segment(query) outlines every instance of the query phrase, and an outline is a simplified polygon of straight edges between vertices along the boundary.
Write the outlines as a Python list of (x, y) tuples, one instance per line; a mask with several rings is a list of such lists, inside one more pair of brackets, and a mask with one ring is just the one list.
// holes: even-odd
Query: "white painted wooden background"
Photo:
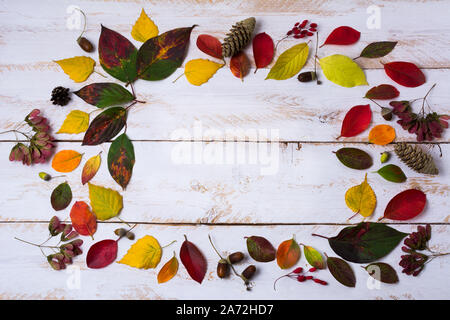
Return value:
[[(379, 153), (394, 146), (380, 147), (367, 144), (368, 130), (357, 137), (336, 141), (344, 115), (351, 106), (369, 102), (362, 98), (369, 87), (341, 88), (322, 78), (323, 85), (301, 84), (294, 78), (284, 81), (264, 80), (268, 70), (264, 69), (246, 77), (243, 83), (223, 67), (205, 86), (194, 87), (183, 78), (171, 83), (184, 69), (179, 70), (166, 80), (155, 82), (137, 81), (135, 88), (139, 98), (148, 102), (134, 107), (129, 114), (127, 134), (135, 141), (136, 163), (131, 181), (126, 191), (120, 191), (124, 198), (124, 208), (120, 216), (124, 220), (140, 223), (135, 229), (137, 239), (150, 233), (163, 245), (175, 239), (177, 243), (165, 249), (161, 263), (156, 270), (139, 270), (116, 263), (102, 270), (90, 270), (85, 265), (85, 254), (75, 259), (74, 266), (80, 268), (81, 288), (68, 287), (72, 273), (52, 271), (37, 248), (15, 241), (15, 236), (38, 243), (47, 237), (47, 222), (54, 214), (49, 201), (50, 193), (60, 181), (44, 182), (37, 177), (39, 170), (55, 174), (49, 164), (27, 167), (8, 161), (9, 152), (14, 143), (14, 135), (0, 137), (0, 299), (334, 299), (415, 299), (450, 298), (448, 258), (443, 257), (430, 263), (417, 279), (403, 275), (399, 266), (400, 246), (383, 260), (395, 267), (401, 279), (398, 285), (381, 285), (379, 289), (368, 289), (366, 272), (356, 264), (352, 265), (357, 277), (357, 288), (351, 289), (339, 285), (326, 270), (319, 275), (331, 284), (325, 287), (310, 283), (299, 284), (286, 278), (279, 282), (278, 291), (272, 289), (273, 280), (284, 273), (275, 263), (257, 264), (259, 270), (253, 291), (247, 292), (239, 279), (219, 280), (215, 275), (217, 257), (207, 241), (207, 233), (211, 234), (217, 246), (226, 252), (245, 249), (244, 236), (257, 235), (266, 236), (275, 246), (295, 234), (298, 240), (334, 256), (326, 240), (310, 236), (312, 232), (331, 236), (338, 233), (353, 213), (345, 206), (344, 195), (347, 189), (363, 180), (364, 172), (348, 169), (339, 163), (332, 152), (344, 146), (356, 146), (369, 152), (374, 158), (374, 165), (368, 172), (369, 181), (376, 193), (378, 202), (375, 214), (367, 221), (375, 221), (381, 216), (388, 201), (397, 193), (408, 188), (419, 188), (427, 194), (428, 204), (423, 214), (405, 224), (391, 224), (403, 232), (412, 232), (419, 223), (433, 223), (432, 249), (450, 251), (448, 231), (449, 219), (450, 135), (447, 131), (440, 141), (444, 157), (439, 158), (437, 148), (431, 149), (441, 173), (436, 177), (422, 176), (401, 165), (408, 177), (405, 184), (391, 184), (372, 172), (379, 167)], [(200, 33), (209, 33), (223, 39), (232, 24), (251, 15), (258, 21), (255, 33), (266, 32), (278, 41), (297, 20), (309, 19), (319, 24), (321, 41), (335, 26), (348, 25), (361, 31), (361, 40), (353, 46), (325, 46), (319, 50), (320, 57), (339, 52), (355, 58), (369, 42), (388, 40), (400, 41), (393, 52), (382, 59), (358, 59), (371, 86), (392, 82), (384, 73), (381, 62), (400, 60), (415, 62), (427, 76), (427, 84), (413, 89), (398, 86), (402, 99), (421, 98), (433, 83), (438, 84), (428, 99), (437, 113), (449, 113), (450, 23), (448, 16), (450, 1), (305, 1), (193, 1), (185, 0), (163, 1), (0, 1), (0, 131), (12, 129), (33, 107), (43, 110), (56, 132), (71, 109), (90, 111), (95, 109), (76, 97), (63, 109), (48, 102), (51, 90), (58, 84), (75, 90), (86, 84), (106, 80), (95, 73), (83, 84), (74, 84), (52, 60), (86, 54), (76, 45), (77, 30), (69, 30), (66, 26), (68, 5), (76, 5), (86, 12), (88, 19), (87, 38), (97, 44), (101, 23), (131, 39), (131, 27), (143, 7), (162, 31), (199, 24), (193, 31), (186, 60), (208, 57), (196, 48), (195, 41)], [(268, 130), (279, 130), (278, 169), (274, 175), (261, 175), (261, 166), (248, 164), (176, 164), (171, 156), (180, 143), (174, 133), (183, 128), (194, 135), (194, 126), (202, 125), (202, 135), (189, 137), (206, 150), (222, 145), (226, 130)], [(156, 275), (160, 268), (180, 247), (184, 233), (198, 245), (208, 259), (208, 273), (202, 286), (191, 280), (181, 263), (177, 276), (166, 284), (157, 285)], [(88, 200), (87, 187), (80, 184), (81, 167), (86, 159), (103, 149), (102, 167), (92, 183), (119, 189), (107, 171), (106, 159), (108, 143), (95, 147), (81, 147), (82, 135), (59, 134), (58, 150), (73, 149), (85, 153), (81, 166), (67, 176), (75, 200)], [(366, 28), (367, 8), (374, 3), (381, 9), (381, 29)], [(112, 231), (119, 226), (114, 218), (112, 223), (100, 223), (94, 241), (113, 237)], [(394, 123), (398, 142), (416, 140)], [(255, 141), (242, 143), (246, 148), (269, 147), (259, 135)], [(373, 125), (384, 123), (377, 106), (372, 103)], [(132, 242), (124, 239), (119, 244), (119, 258), (127, 251)], [(278, 54), (298, 41), (286, 40), (279, 45)], [(85, 252), (93, 242), (85, 236)], [(57, 214), (62, 218), (68, 217), (69, 209)], [(349, 222), (358, 223), (362, 218), (356, 217)], [(304, 70), (312, 68), (311, 59)], [(92, 57), (98, 61), (98, 54), (93, 52)], [(303, 256), (299, 265), (306, 266)], [(391, 163), (399, 163), (395, 156)]]

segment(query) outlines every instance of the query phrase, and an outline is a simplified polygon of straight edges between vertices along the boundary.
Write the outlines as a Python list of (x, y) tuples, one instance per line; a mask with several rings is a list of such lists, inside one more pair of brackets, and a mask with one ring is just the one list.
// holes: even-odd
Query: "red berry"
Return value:
[(327, 285), (327, 282), (319, 279), (314, 279), (313, 281), (322, 285)]
[(299, 39), (305, 37), (302, 35), (294, 35), (295, 40), (296, 39)]
[(305, 278), (306, 280), (310, 280), (313, 279), (313, 276), (306, 276)]
[(307, 36), (312, 36), (314, 34), (311, 32), (307, 32)]
[(309, 31), (311, 32), (315, 32), (318, 30), (314, 28), (310, 28)]
[(313, 267), (309, 269), (309, 272), (315, 272), (317, 269), (314, 267)]
[(301, 23), (303, 24), (307, 24), (308, 22), (308, 20), (305, 20)]
[(298, 274), (303, 272), (303, 268), (301, 267), (299, 267), (297, 268), (292, 271), (294, 274)]
[(298, 21), (297, 24), (296, 22), (294, 26), (297, 27), (300, 23)]
[(298, 35), (299, 38), (304, 38), (306, 36), (303, 34)]
[(306, 30), (303, 30), (302, 29), (301, 34), (305, 34), (309, 31)]
[(287, 32), (287, 36), (290, 36), (293, 32), (294, 31), (290, 30)]
[(315, 23), (311, 23), (310, 26), (312, 28), (317, 28), (317, 24)]
[(303, 282), (307, 279), (303, 276), (301, 275), (297, 277), (297, 281), (299, 282)]
[(294, 34), (299, 34), (300, 33), (300, 29), (296, 28), (294, 29), (293, 30)]

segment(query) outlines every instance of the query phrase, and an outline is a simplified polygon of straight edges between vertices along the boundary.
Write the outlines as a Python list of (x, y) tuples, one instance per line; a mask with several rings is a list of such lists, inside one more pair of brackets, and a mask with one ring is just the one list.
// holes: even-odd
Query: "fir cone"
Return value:
[(70, 100), (70, 96), (69, 95), (70, 93), (68, 88), (65, 88), (61, 86), (58, 86), (52, 90), (51, 97), (51, 102), (52, 100), (53, 104), (63, 106), (67, 105)]
[(437, 168), (434, 163), (432, 156), (424, 151), (418, 146), (412, 146), (405, 143), (397, 143), (394, 150), (397, 155), (401, 160), (403, 162), (415, 171), (420, 173), (425, 174), (437, 175), (439, 172)]
[(239, 22), (235, 24), (227, 35), (222, 44), (222, 53), (223, 57), (229, 57), (234, 55), (238, 53), (248, 44), (251, 39), (255, 26), (256, 21), (254, 17), (251, 17)]

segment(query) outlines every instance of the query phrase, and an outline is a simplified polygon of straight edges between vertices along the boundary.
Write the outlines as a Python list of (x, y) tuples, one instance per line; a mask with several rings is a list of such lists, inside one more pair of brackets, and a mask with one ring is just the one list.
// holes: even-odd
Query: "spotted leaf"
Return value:
[(101, 113), (93, 120), (85, 134), (82, 145), (97, 145), (109, 140), (118, 134), (124, 126), (126, 122), (126, 110), (121, 107), (113, 107), (106, 110)]
[(111, 175), (116, 182), (124, 189), (125, 189), (129, 182), (131, 177), (133, 168), (135, 161), (135, 157), (133, 144), (129, 139), (125, 133), (116, 138), (111, 145), (109, 150), (108, 157), (108, 168)]

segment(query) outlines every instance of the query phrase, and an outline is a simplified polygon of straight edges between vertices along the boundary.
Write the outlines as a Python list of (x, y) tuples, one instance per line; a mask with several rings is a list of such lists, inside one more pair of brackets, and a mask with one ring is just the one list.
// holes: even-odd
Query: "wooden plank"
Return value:
[[(328, 81), (319, 86), (314, 83), (300, 84), (295, 78), (285, 81), (264, 80), (267, 71), (263, 70), (251, 75), (242, 83), (227, 70), (221, 69), (208, 83), (201, 87), (191, 86), (184, 77), (172, 85), (171, 80), (177, 77), (178, 72), (166, 80), (157, 82), (137, 81), (135, 88), (139, 99), (148, 103), (138, 104), (130, 110), (128, 118), (128, 133), (132, 139), (143, 140), (175, 140), (179, 139), (208, 140), (227, 140), (227, 130), (236, 131), (242, 130), (241, 135), (235, 135), (235, 140), (265, 140), (260, 136), (255, 137), (245, 131), (266, 130), (269, 135), (271, 130), (278, 130), (280, 141), (334, 141), (339, 135), (343, 119), (347, 111), (354, 105), (371, 103), (373, 115), (373, 124), (389, 123), (395, 127), (398, 141), (415, 141), (416, 137), (410, 134), (393, 121), (387, 122), (380, 116), (380, 108), (370, 101), (362, 98), (370, 87), (364, 86), (349, 89), (340, 87)], [(62, 72), (49, 64), (45, 68), (37, 70), (19, 69), (3, 70), (0, 80), (0, 131), (13, 129), (33, 108), (40, 108), (50, 120), (55, 132), (59, 129), (69, 111), (77, 109), (89, 112), (99, 109), (89, 105), (74, 95), (68, 106), (62, 107), (52, 105), (49, 101), (50, 92), (56, 84), (68, 87), (74, 90), (80, 88), (85, 84), (75, 84)], [(424, 96), (433, 83), (438, 83), (429, 98), (429, 103), (438, 114), (448, 114), (447, 104), (450, 99), (450, 84), (448, 80), (448, 70), (426, 70), (427, 84), (417, 88), (410, 89), (397, 86), (401, 92), (399, 99), (415, 99)], [(389, 80), (383, 70), (366, 70), (367, 76), (372, 86), (384, 83), (396, 84)], [(81, 140), (84, 134), (73, 135), (57, 134), (56, 139), (73, 140)], [(368, 130), (357, 136), (344, 141), (368, 141)], [(447, 129), (439, 141), (450, 142), (450, 135)], [(88, 82), (105, 81), (98, 75), (92, 75)], [(412, 105), (415, 111), (419, 113), (422, 102), (418, 101)], [(14, 136), (1, 135), (0, 139), (10, 139)], [(387, 102), (380, 101), (381, 105), (388, 106)], [(198, 134), (193, 130), (200, 127)], [(90, 116), (95, 117), (98, 111)]]
[[(167, 223), (176, 222), (199, 223), (343, 223), (354, 214), (346, 207), (344, 196), (347, 189), (362, 182), (364, 178), (364, 172), (347, 168), (340, 163), (332, 152), (342, 148), (341, 144), (280, 144), (279, 148), (262, 143), (234, 144), (222, 145), (218, 143), (191, 144), (191, 156), (180, 157), (186, 144), (171, 142), (135, 142), (136, 163), (131, 181), (126, 191), (120, 191), (124, 198), (124, 208), (120, 216), (123, 220), (130, 221)], [(93, 147), (81, 146), (77, 143), (58, 143), (58, 150), (73, 149), (85, 154), (80, 166), (65, 178), (44, 182), (38, 178), (38, 172), (43, 171), (58, 175), (48, 164), (25, 167), (20, 163), (9, 162), (6, 156), (13, 143), (0, 143), (1, 162), (0, 181), (1, 206), (0, 221), (24, 221), (49, 220), (55, 213), (50, 204), (50, 194), (57, 185), (65, 180), (71, 185), (74, 199), (88, 201), (88, 187), (80, 185), (80, 177), (83, 164), (88, 158), (102, 150), (102, 167), (91, 183), (121, 190), (108, 173), (106, 161), (109, 144)], [(381, 152), (393, 148), (348, 144), (368, 151), (374, 159), (374, 165), (368, 171), (368, 180), (374, 189), (378, 202), (375, 213), (368, 221), (375, 221), (382, 216), (388, 201), (396, 194), (409, 188), (419, 188), (427, 194), (428, 204), (425, 211), (410, 222), (449, 222), (449, 181), (450, 163), (444, 159), (450, 153), (450, 145), (442, 145), (444, 158), (438, 158), (438, 150), (432, 150), (441, 174), (435, 177), (425, 176), (414, 172), (399, 162), (393, 154), (391, 162), (401, 166), (408, 177), (407, 182), (399, 184), (386, 181), (377, 174), (371, 172), (380, 169), (379, 156)], [(223, 165), (216, 162), (213, 153), (219, 154), (223, 151)], [(226, 163), (233, 149), (234, 154), (233, 162)], [(61, 216), (68, 216), (69, 208), (57, 214)], [(362, 221), (361, 217), (355, 217), (351, 222)], [(266, 154), (272, 158), (252, 156)]]
[[(194, 30), (193, 39), (200, 33), (212, 34), (222, 40), (234, 23), (250, 16), (256, 17), (258, 22), (255, 32), (267, 32), (276, 40), (281, 39), (297, 20), (309, 19), (318, 23), (321, 43), (334, 28), (343, 25), (349, 25), (361, 31), (361, 41), (353, 46), (342, 48), (330, 46), (321, 49), (319, 55), (323, 56), (337, 52), (357, 56), (365, 45), (374, 41), (392, 40), (399, 41), (399, 45), (390, 56), (383, 60), (402, 60), (413, 61), (425, 68), (450, 68), (450, 58), (447, 45), (450, 39), (450, 23), (447, 18), (449, 3), (444, 0), (430, 2), (414, 1), (413, 6), (409, 0), (393, 1), (377, 1), (376, 4), (380, 11), (380, 29), (369, 28), (367, 22), (373, 11), (368, 13), (368, 8), (374, 5), (373, 1), (366, 0), (352, 3), (350, 10), (347, 0), (324, 0), (312, 2), (307, 0), (249, 1), (193, 1), (186, 0), (168, 1), (154, 1), (145, 4), (134, 1), (120, 1), (108, 2), (93, 0), (91, 1), (72, 1), (69, 5), (77, 5), (88, 14), (88, 38), (97, 41), (101, 23), (118, 31), (130, 38), (131, 27), (143, 7), (151, 15), (161, 32), (182, 26), (200, 25)], [(0, 29), (2, 36), (0, 43), (0, 62), (3, 66), (32, 68), (41, 67), (53, 59), (73, 56), (76, 52), (82, 54), (74, 40), (81, 31), (67, 28), (69, 3), (46, 0), (34, 3), (22, 0), (9, 3), (0, 14)], [(363, 59), (359, 62), (366, 68), (383, 68), (378, 59)], [(298, 42), (289, 40), (280, 44), (278, 53)], [(192, 45), (189, 50), (188, 58), (193, 55), (206, 57)]]
[[(156, 269), (141, 270), (115, 263), (102, 270), (88, 269), (85, 264), (85, 254), (93, 241), (84, 236), (83, 255), (74, 259), (74, 263), (71, 268), (65, 271), (53, 271), (37, 248), (14, 240), (15, 236), (30, 241), (41, 242), (48, 237), (47, 224), (12, 223), (0, 225), (0, 239), (3, 248), (0, 252), (0, 299), (217, 299), (221, 300), (236, 299), (298, 299), (302, 300), (315, 299), (385, 299), (389, 300), (440, 299), (450, 296), (450, 287), (442, 284), (449, 278), (448, 256), (437, 258), (428, 264), (417, 279), (402, 273), (398, 263), (402, 254), (400, 246), (382, 260), (395, 268), (401, 281), (395, 285), (380, 284), (377, 288), (364, 270), (357, 264), (351, 264), (357, 279), (356, 288), (352, 289), (343, 286), (336, 281), (327, 270), (322, 270), (313, 275), (328, 282), (329, 286), (321, 286), (312, 282), (300, 283), (286, 278), (277, 282), (277, 291), (273, 290), (273, 280), (287, 272), (279, 269), (275, 262), (265, 263), (256, 263), (249, 257), (240, 264), (236, 265), (237, 270), (241, 271), (249, 264), (255, 264), (259, 272), (255, 275), (253, 290), (246, 291), (241, 280), (235, 277), (223, 280), (217, 278), (215, 271), (218, 259), (208, 241), (207, 234), (211, 235), (215, 244), (224, 255), (237, 251), (241, 251), (247, 254), (244, 237), (254, 235), (264, 236), (276, 246), (283, 241), (291, 238), (294, 233), (298, 241), (314, 247), (330, 256), (335, 256), (326, 240), (311, 236), (311, 232), (326, 235), (336, 235), (343, 226), (236, 226), (232, 227), (218, 226), (163, 226), (139, 225), (134, 229), (137, 239), (146, 235), (154, 235), (163, 246), (177, 239), (176, 243), (163, 250), (163, 256), (161, 262)], [(207, 259), (209, 269), (201, 286), (190, 278), (181, 262), (178, 273), (170, 282), (158, 285), (156, 279), (157, 273), (164, 263), (173, 256), (173, 251), (178, 255), (184, 233), (189, 240), (196, 243)], [(450, 250), (448, 239), (449, 226), (439, 225), (433, 227), (433, 233), (430, 244), (433, 251), (446, 252)], [(94, 241), (114, 237), (113, 230), (124, 225), (114, 224), (100, 224)], [(125, 254), (132, 242), (124, 239), (119, 242), (118, 259)], [(391, 225), (402, 232), (411, 232), (417, 229), (415, 225)], [(307, 267), (307, 263), (303, 255), (298, 266)]]

